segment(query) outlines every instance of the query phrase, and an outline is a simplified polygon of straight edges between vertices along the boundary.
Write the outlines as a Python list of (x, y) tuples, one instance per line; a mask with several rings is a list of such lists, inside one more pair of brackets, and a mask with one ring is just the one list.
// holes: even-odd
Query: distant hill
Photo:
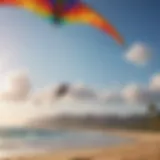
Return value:
[(149, 118), (145, 115), (132, 115), (127, 117), (127, 116), (108, 115), (91, 115), (93, 114), (80, 116), (69, 114), (63, 114), (56, 117), (47, 117), (40, 119), (35, 120), (29, 123), (30, 128), (31, 127), (46, 128), (68, 127), (91, 127), (108, 128), (106, 127), (115, 128), (145, 128), (149, 121)]

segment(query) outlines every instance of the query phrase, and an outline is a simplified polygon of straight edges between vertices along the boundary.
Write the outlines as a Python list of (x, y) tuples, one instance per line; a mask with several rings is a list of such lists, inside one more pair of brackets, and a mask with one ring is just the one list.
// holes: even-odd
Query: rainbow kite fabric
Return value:
[(108, 34), (121, 45), (124, 43), (123, 39), (115, 28), (104, 18), (93, 9), (91, 8), (80, 0), (0, 0), (0, 5), (3, 6), (7, 6), (18, 7), (23, 8), (32, 12), (48, 20), (52, 23), (61, 25), (67, 24), (80, 23), (84, 24), (91, 25), (99, 29)]

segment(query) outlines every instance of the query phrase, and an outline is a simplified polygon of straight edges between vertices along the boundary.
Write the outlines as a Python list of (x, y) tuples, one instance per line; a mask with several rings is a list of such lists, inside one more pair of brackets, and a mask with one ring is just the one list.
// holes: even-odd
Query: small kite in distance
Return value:
[(55, 96), (56, 98), (60, 98), (63, 97), (68, 94), (68, 93), (70, 89), (70, 85), (66, 83), (65, 85), (65, 83), (61, 85), (56, 89)]

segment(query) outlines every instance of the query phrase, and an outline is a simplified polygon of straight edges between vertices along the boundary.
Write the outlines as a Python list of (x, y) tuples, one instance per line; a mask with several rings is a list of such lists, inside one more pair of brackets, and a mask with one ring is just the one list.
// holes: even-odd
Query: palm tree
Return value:
[(148, 107), (148, 113), (149, 117), (153, 117), (157, 116), (158, 112), (157, 110), (157, 106), (153, 103), (151, 103)]
[(160, 123), (159, 112), (157, 106), (153, 103), (151, 103), (148, 107), (148, 111), (149, 123), (149, 127), (150, 129), (159, 130), (160, 128)]

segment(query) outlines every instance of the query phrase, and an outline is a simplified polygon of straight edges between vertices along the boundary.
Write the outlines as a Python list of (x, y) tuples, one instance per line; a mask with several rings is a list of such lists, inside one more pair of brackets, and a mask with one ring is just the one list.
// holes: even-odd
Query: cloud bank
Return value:
[(55, 84), (52, 86), (45, 87), (41, 89), (33, 91), (31, 83), (29, 76), (26, 72), (22, 71), (18, 71), (20, 72), (13, 72), (8, 74), (7, 76), (5, 85), (3, 90), (1, 90), (0, 95), (0, 102), (29, 102), (33, 104), (40, 105), (49, 104), (51, 105), (55, 103), (55, 101), (67, 100), (76, 101), (85, 101), (85, 102), (89, 101), (106, 104), (145, 104), (153, 102), (158, 103), (160, 102), (160, 73), (154, 74), (150, 79), (148, 85), (144, 86), (136, 84), (129, 84), (125, 86), (119, 90), (113, 92), (106, 89), (107, 90), (105, 93), (99, 90), (94, 89), (91, 87), (84, 84), (65, 84), (67, 85), (68, 85), (68, 89), (65, 94), (60, 97), (57, 96), (57, 90), (59, 90), (64, 84)]

